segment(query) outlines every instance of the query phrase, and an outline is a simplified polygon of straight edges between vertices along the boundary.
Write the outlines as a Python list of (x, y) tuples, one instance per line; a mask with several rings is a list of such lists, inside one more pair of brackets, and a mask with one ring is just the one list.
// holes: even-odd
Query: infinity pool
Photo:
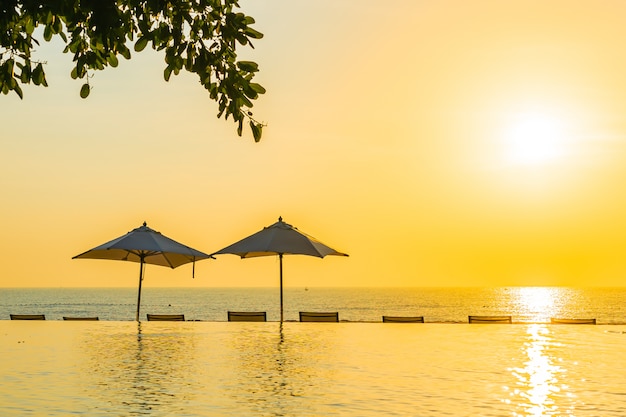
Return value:
[(619, 325), (473, 324), (291, 323), (167, 322), (115, 322), (9, 321), (0, 321), (0, 415), (9, 416), (285, 416), (623, 416), (626, 411), (626, 326)]

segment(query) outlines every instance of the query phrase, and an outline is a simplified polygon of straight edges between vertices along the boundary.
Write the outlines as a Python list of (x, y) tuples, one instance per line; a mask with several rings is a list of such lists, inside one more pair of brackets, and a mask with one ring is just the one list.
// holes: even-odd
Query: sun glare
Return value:
[(551, 356), (549, 350), (551, 341), (549, 329), (543, 324), (528, 325), (528, 338), (525, 344), (525, 351), (527, 358), (524, 368), (512, 368), (513, 373), (518, 379), (519, 383), (513, 394), (522, 398), (520, 405), (525, 411), (524, 415), (533, 416), (557, 415), (561, 414), (553, 397), (559, 394), (559, 379), (564, 371)]
[(556, 304), (558, 293), (554, 288), (546, 287), (520, 287), (515, 290), (516, 301), (525, 320), (536, 322), (540, 322), (549, 321), (550, 317), (554, 317), (558, 315), (558, 309)]
[(517, 115), (508, 125), (504, 134), (506, 150), (506, 157), (509, 163), (517, 165), (536, 165), (550, 163), (563, 157), (566, 151), (565, 129), (561, 120), (549, 114), (528, 112)]

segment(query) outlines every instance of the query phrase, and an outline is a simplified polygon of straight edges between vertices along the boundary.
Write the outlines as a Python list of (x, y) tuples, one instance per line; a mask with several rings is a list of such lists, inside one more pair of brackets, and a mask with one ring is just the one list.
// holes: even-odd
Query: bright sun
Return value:
[(556, 117), (548, 114), (527, 112), (519, 114), (509, 123), (503, 136), (506, 142), (506, 157), (509, 163), (516, 165), (536, 165), (550, 163), (562, 157), (566, 152), (565, 130), (562, 122)]

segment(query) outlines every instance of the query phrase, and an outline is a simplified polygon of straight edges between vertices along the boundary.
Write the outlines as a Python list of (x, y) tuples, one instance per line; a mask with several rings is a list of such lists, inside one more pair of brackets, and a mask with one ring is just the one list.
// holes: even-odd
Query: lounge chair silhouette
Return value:
[(595, 325), (596, 323), (596, 319), (594, 318), (574, 318), (570, 319), (564, 318), (552, 318), (550, 319), (552, 324), (591, 324)]
[(338, 316), (338, 312), (299, 312), (300, 322), (339, 322)]
[(382, 316), (382, 321), (386, 323), (424, 323), (424, 317), (422, 316)]
[(512, 323), (512, 316), (483, 316), (469, 315), (468, 318), (469, 323), (486, 324), (508, 324)]
[(266, 312), (242, 312), (228, 311), (228, 321), (235, 321), (258, 322), (263, 322), (267, 321)]
[(95, 316), (91, 317), (79, 317), (63, 316), (63, 320), (66, 321), (99, 321), (99, 317)]
[(150, 321), (185, 321), (185, 319), (184, 314), (147, 314), (147, 320)]
[(45, 315), (43, 314), (10, 314), (10, 319), (13, 320), (45, 320)]

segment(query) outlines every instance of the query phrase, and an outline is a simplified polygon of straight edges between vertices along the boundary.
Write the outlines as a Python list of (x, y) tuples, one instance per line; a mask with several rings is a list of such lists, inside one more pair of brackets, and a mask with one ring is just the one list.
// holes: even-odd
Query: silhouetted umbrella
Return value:
[(283, 322), (283, 276), (282, 259), (284, 254), (305, 255), (318, 257), (322, 258), (328, 255), (348, 256), (347, 254), (339, 252), (318, 241), (318, 240), (302, 232), (293, 226), (282, 221), (282, 217), (279, 217), (278, 221), (270, 226), (266, 227), (260, 231), (241, 240), (214, 253), (210, 256), (222, 254), (235, 254), (242, 258), (246, 258), (275, 255), (279, 255), (280, 271), (280, 321)]
[(136, 320), (139, 321), (139, 316), (144, 264), (152, 264), (174, 268), (190, 262), (194, 262), (194, 273), (195, 271), (195, 262), (211, 256), (177, 242), (148, 227), (145, 222), (141, 226), (120, 237), (103, 244), (83, 253), (73, 257), (72, 259), (82, 258), (116, 260), (136, 262), (140, 263), (139, 282)]

